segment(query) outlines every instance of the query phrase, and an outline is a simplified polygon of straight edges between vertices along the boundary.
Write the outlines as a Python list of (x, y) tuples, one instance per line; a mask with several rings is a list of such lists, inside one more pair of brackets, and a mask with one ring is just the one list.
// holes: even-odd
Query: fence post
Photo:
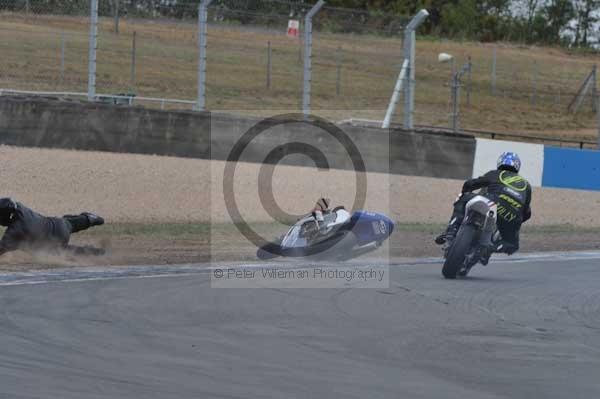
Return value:
[(493, 47), (492, 58), (491, 82), (491, 92), (492, 96), (496, 96), (496, 72), (497, 52), (496, 47)]
[(408, 70), (405, 79), (407, 80), (404, 86), (405, 96), (404, 100), (405, 104), (404, 110), (403, 127), (406, 129), (412, 129), (414, 126), (413, 120), (414, 106), (415, 70), (415, 51), (416, 29), (429, 15), (429, 14), (424, 8), (416, 14), (405, 28), (404, 37), (404, 58), (409, 60), (408, 65)]
[(560, 106), (562, 98), (562, 84), (566, 82), (565, 75), (565, 65), (563, 64), (560, 75), (560, 77), (558, 80), (558, 105)]
[(115, 34), (119, 35), (119, 21), (120, 17), (119, 12), (119, 0), (113, 0), (114, 8), (114, 28)]
[(64, 83), (65, 73), (65, 36), (64, 32), (65, 31), (61, 32), (61, 37), (60, 58), (60, 78), (61, 84)]
[(306, 117), (310, 114), (310, 100), (311, 92), (312, 70), (312, 17), (323, 7), (325, 3), (323, 0), (319, 0), (310, 10), (305, 17), (304, 44), (305, 47), (304, 52), (304, 67), (303, 90), (303, 112)]
[(341, 46), (337, 48), (336, 53), (336, 96), (339, 96), (341, 91), (341, 50), (342, 50)]
[(271, 43), (272, 42), (268, 41), (267, 50), (267, 64), (266, 79), (266, 83), (267, 89), (271, 89), (271, 81), (272, 67), (271, 56), (272, 52), (271, 47)]
[(206, 59), (207, 37), (206, 39), (207, 31), (207, 8), (213, 0), (202, 0), (199, 6), (198, 17), (198, 42), (199, 50), (198, 73), (198, 93), (196, 105), (196, 111), (203, 111), (205, 107), (206, 91), (205, 87), (206, 83)]
[(457, 72), (453, 77), (452, 82), (452, 116), (451, 114), (452, 120), (452, 131), (457, 133), (459, 129), (458, 112), (459, 90), (459, 86), (460, 84), (458, 74)]
[(560, 107), (561, 101), (561, 93), (562, 87), (561, 89), (563, 79), (563, 75), (562, 72), (560, 76), (559, 74), (558, 83), (557, 99), (556, 101), (558, 106)]
[(98, 0), (91, 0), (90, 11), (90, 27), (88, 49), (88, 101), (94, 101), (96, 94), (96, 53), (97, 49), (98, 17)]
[[(302, 62), (302, 35), (300, 34), (298, 34), (298, 64), (301, 64)], [(302, 22), (303, 21), (299, 20), (299, 32), (302, 32)]]
[(592, 99), (592, 112), (593, 112), (597, 111), (599, 104), (598, 105), (597, 88), (597, 65), (595, 64), (593, 65), (592, 74), (593, 74), (592, 81), (592, 87), (591, 91)]
[(461, 79), (464, 74), (469, 73), (471, 65), (469, 61), (463, 65), (461, 69), (457, 71), (452, 80), (452, 132), (458, 133), (460, 129), (459, 122), (459, 111), (460, 93)]
[(538, 70), (537, 65), (537, 61), (534, 60), (533, 65), (532, 87), (532, 95), (531, 102), (532, 100), (532, 105), (535, 106), (537, 105), (537, 76)]
[(466, 106), (470, 106), (471, 101), (472, 75), (472, 63), (471, 56), (468, 56), (468, 60), (467, 81), (467, 89)]
[(30, 11), (30, 0), (26, 0), (25, 3), (25, 12), (28, 14)]
[(136, 76), (136, 49), (137, 45), (136, 41), (136, 31), (133, 31), (132, 38), (132, 43), (131, 64), (131, 86), (135, 88)]
[[(513, 65), (511, 69), (512, 84), (513, 86), (511, 91), (511, 89), (507, 90), (505, 88), (504, 93), (504, 97), (514, 99), (519, 98), (519, 93), (513, 94), (515, 90), (515, 86), (517, 87), (521, 87), (519, 72), (515, 66)], [(526, 92), (526, 90), (523, 91)]]

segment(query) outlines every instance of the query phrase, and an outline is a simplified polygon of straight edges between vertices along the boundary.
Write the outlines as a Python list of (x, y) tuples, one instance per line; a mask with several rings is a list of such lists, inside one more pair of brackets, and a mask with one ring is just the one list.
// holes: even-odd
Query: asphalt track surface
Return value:
[(392, 264), (389, 289), (210, 289), (210, 269), (194, 266), (175, 268), (128, 268), (109, 271), (93, 269), (0, 275), (0, 398), (464, 398), (600, 398), (600, 253), (497, 261), (484, 268), (474, 269), (469, 279), (450, 281), (441, 279), (439, 263), (428, 261)]

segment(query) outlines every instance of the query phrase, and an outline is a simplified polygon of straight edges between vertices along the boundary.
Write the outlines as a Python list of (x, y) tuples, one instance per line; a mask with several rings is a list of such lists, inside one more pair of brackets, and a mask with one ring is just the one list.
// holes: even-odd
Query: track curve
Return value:
[[(163, 278), (116, 279), (110, 275), (85, 281), (61, 281), (0, 287), (0, 395), (4, 398), (178, 398), (187, 397), (260, 398), (305, 397), (395, 398), (399, 397), (492, 398), (529, 398), (600, 397), (600, 262), (596, 257), (570, 259), (525, 259), (516, 262), (498, 261), (485, 268), (476, 268), (469, 279), (448, 281), (440, 276), (440, 263), (400, 264), (392, 267), (389, 289), (210, 289), (210, 272), (191, 268), (183, 275), (159, 273)], [(4, 274), (0, 281), (7, 283), (22, 281)]]

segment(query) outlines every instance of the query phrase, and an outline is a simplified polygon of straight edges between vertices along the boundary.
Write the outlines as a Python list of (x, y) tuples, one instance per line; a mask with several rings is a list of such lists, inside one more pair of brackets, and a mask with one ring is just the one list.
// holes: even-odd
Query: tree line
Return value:
[(419, 32), (432, 35), (454, 38), (461, 38), (482, 41), (506, 41), (580, 47), (597, 47), (600, 43), (600, 0), (415, 0), (411, 1), (401, 0), (330, 0), (327, 4), (336, 6), (363, 9), (373, 13), (387, 13), (405, 15), (413, 15), (424, 7), (431, 14)]
[[(326, 0), (327, 8), (320, 12), (314, 27), (337, 32), (375, 33), (391, 35), (399, 34), (407, 18), (425, 7), (431, 14), (418, 33), (442, 37), (483, 41), (502, 41), (600, 49), (600, 0)], [(261, 25), (285, 24), (288, 18), (297, 18), (308, 10), (311, 0), (213, 0), (211, 21)], [(148, 17), (195, 18), (200, 0), (99, 0), (100, 15), (110, 15), (116, 12), (123, 16)], [(18, 11), (26, 8), (36, 12), (56, 14), (85, 14), (91, 0), (0, 0), (0, 10)], [(337, 12), (336, 8), (353, 9), (357, 12)]]

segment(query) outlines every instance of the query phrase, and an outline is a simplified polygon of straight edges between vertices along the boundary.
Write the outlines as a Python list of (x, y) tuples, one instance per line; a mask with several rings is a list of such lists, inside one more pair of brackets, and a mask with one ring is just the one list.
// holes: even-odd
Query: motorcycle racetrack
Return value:
[[(250, 398), (326, 398), (330, 397), (373, 398), (591, 398), (599, 396), (600, 340), (600, 252), (531, 255), (493, 260), (488, 267), (476, 266), (467, 279), (443, 280), (439, 259), (394, 260), (389, 267), (389, 287), (365, 289), (348, 284), (341, 288), (299, 289), (227, 289), (211, 287), (215, 271), (233, 267), (247, 271), (264, 265), (254, 263), (172, 266), (143, 266), (112, 268), (72, 268), (0, 275), (1, 300), (0, 390), (3, 398)], [(358, 269), (371, 266), (369, 258), (344, 264)], [(301, 262), (274, 264), (296, 270), (311, 266)]]

